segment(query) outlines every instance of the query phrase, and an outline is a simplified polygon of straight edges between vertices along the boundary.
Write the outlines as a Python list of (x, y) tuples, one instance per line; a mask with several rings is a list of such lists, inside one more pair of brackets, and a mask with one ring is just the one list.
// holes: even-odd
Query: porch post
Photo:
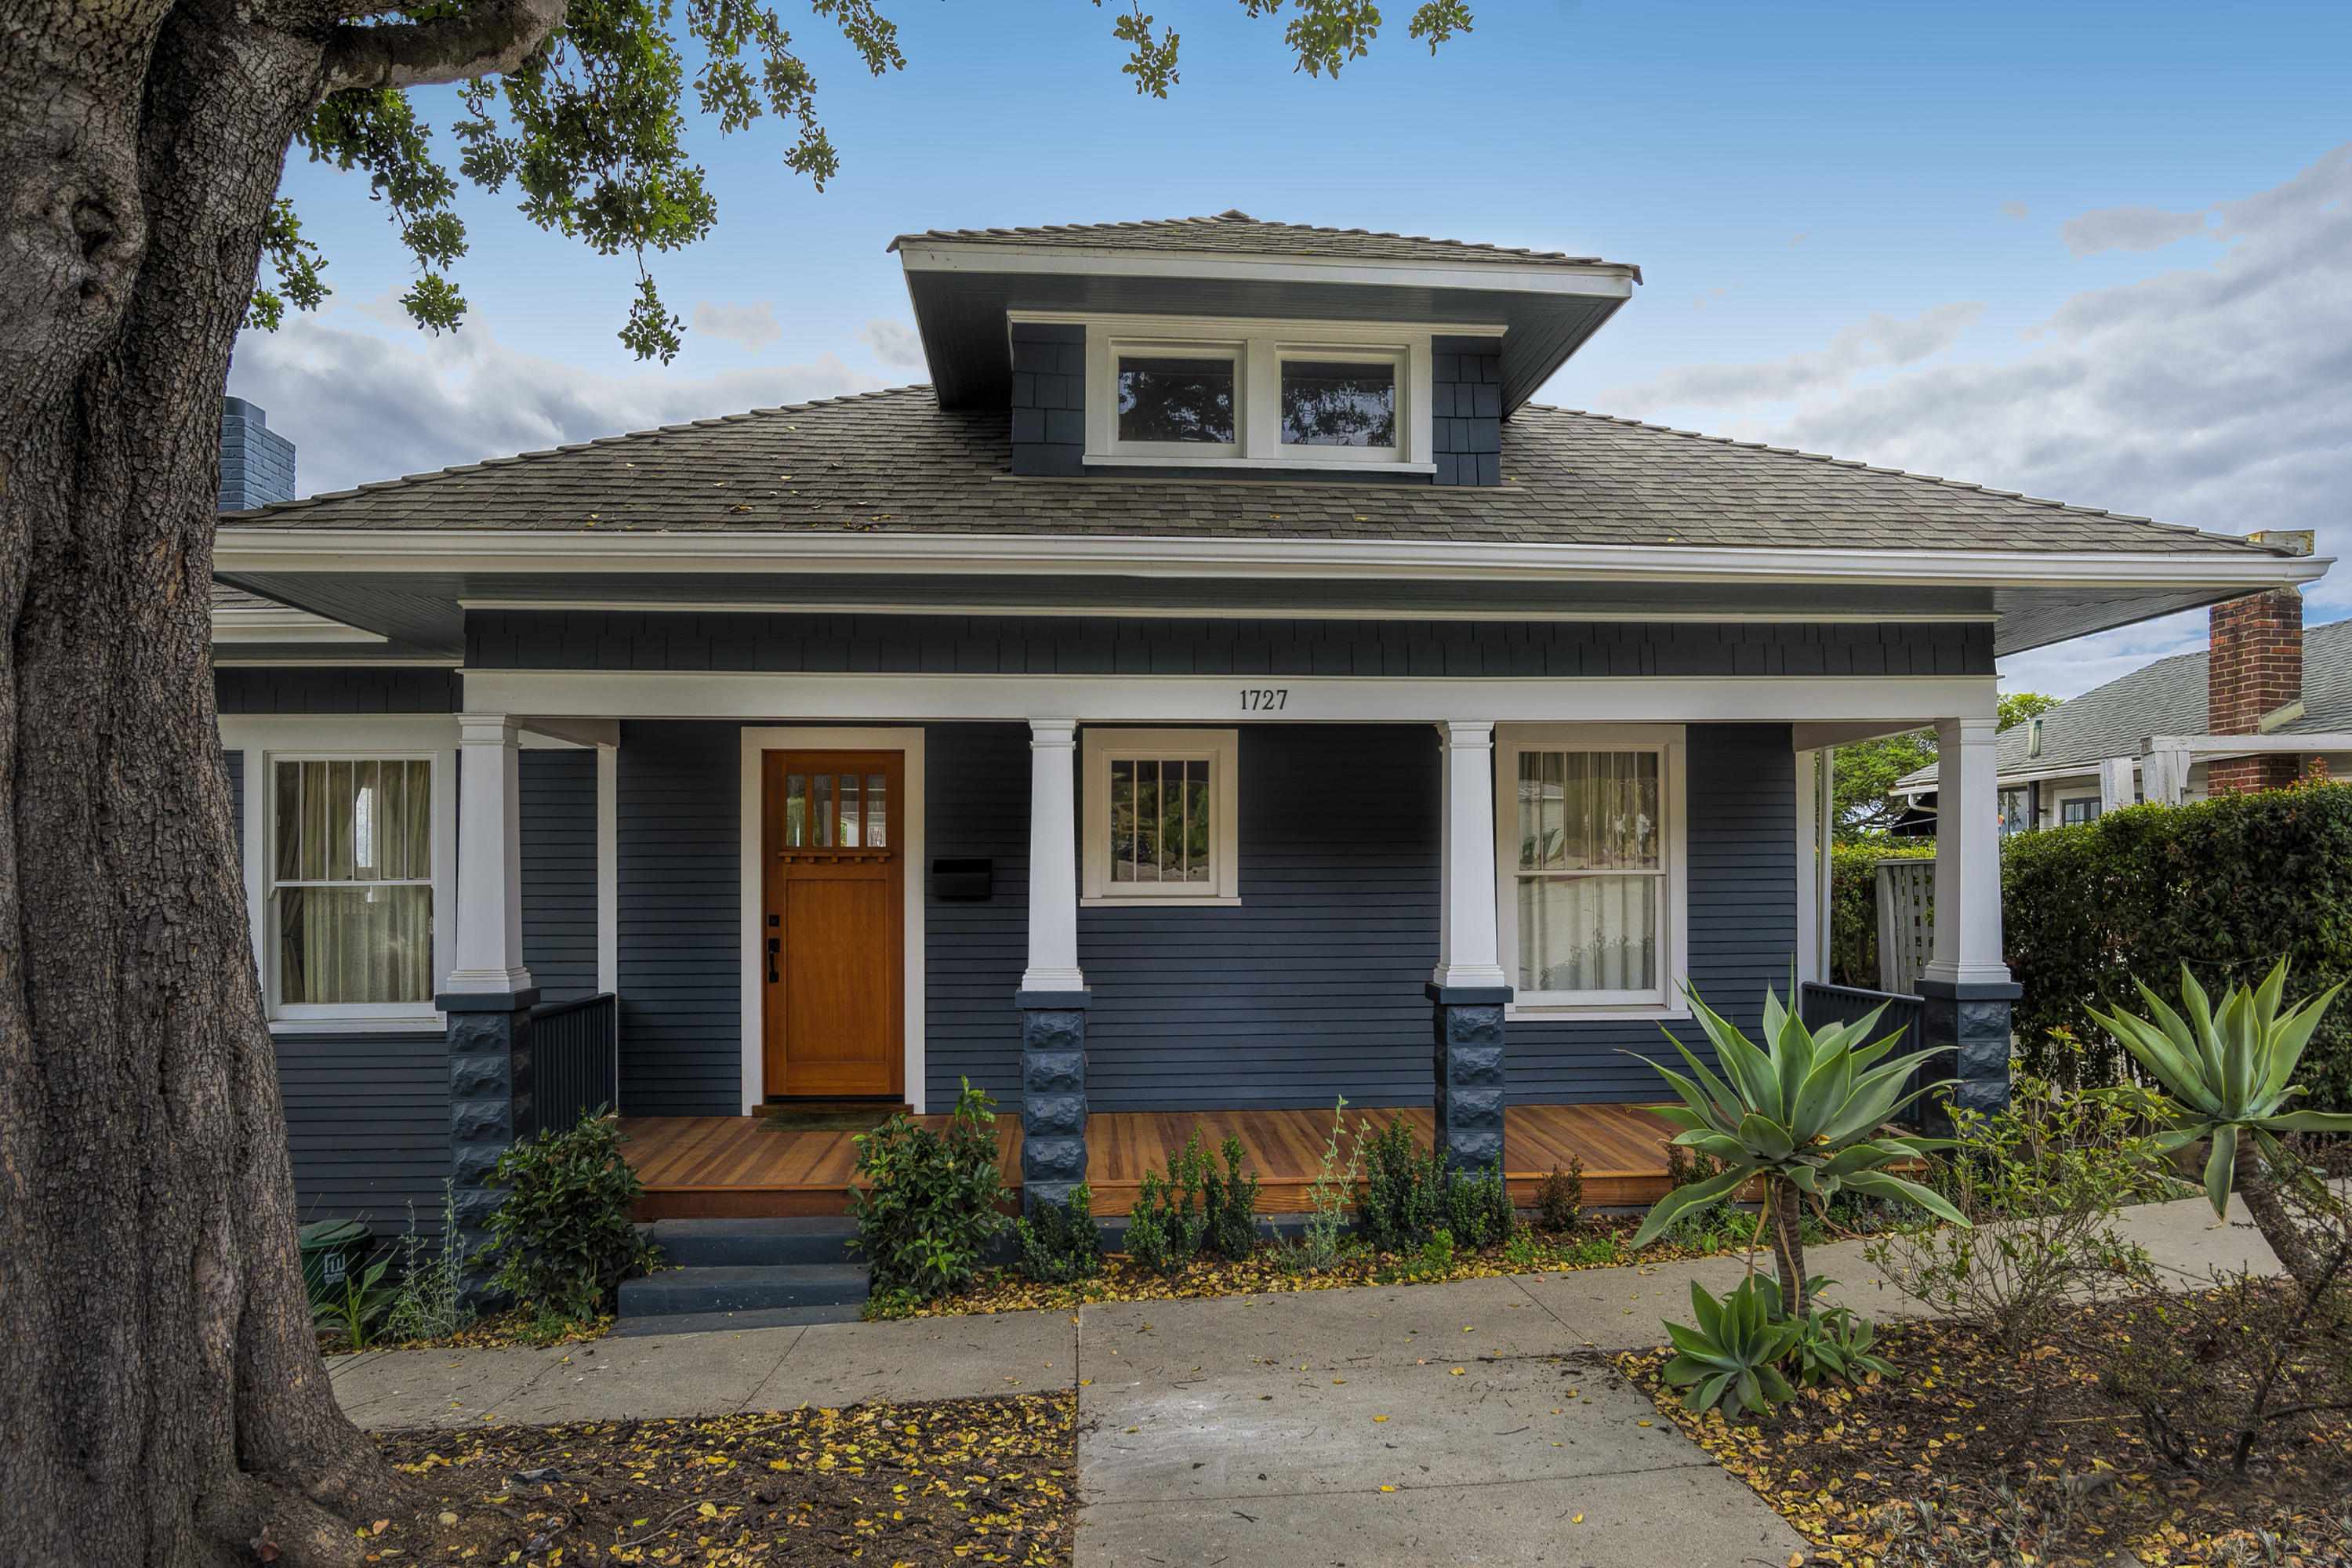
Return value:
[(1028, 900), (1028, 961), (1015, 1001), (1023, 1015), (1022, 1060), (1023, 1203), (1025, 1211), (1041, 1203), (1061, 1204), (1087, 1173), (1086, 1012), (1089, 998), (1077, 954), (1076, 722), (1073, 720), (1032, 720), (1033, 768)]
[(521, 959), (517, 726), (506, 714), (459, 714), (459, 784), (455, 966), (435, 1002), (446, 1019), (450, 1152), (458, 1221), (477, 1256), (499, 1194), (487, 1184), (503, 1151), (536, 1131), (532, 1098), (530, 1010), (539, 994)]
[(1498, 959), (1493, 721), (1443, 722), (1440, 961), (1425, 990), (1433, 1004), (1435, 1142), (1452, 1168), (1483, 1168), (1503, 1158), (1507, 1097), (1504, 1011), (1513, 994)]
[(1990, 1110), (2008, 1102), (2012, 1001), (2022, 993), (2005, 965), (2002, 946), (2001, 872), (1994, 718), (1943, 720), (1938, 722), (1938, 805), (1932, 956), (1916, 987), (1924, 999), (1924, 1045), (1943, 1054), (1928, 1065), (1933, 1077), (1958, 1079), (1952, 1096), (1958, 1108)]

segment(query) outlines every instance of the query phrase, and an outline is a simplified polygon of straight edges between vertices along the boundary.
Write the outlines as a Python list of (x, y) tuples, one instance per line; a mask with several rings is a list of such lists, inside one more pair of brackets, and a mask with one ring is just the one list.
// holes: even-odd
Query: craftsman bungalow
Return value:
[(1767, 984), (1821, 974), (1821, 755), (1843, 742), (1932, 724), (1950, 797), (1925, 1024), (1979, 1097), (2003, 1092), (2011, 984), (2000, 952), (1994, 772), (1995, 656), (2314, 578), (2323, 563), (2262, 543), (1529, 402), (1635, 291), (1637, 268), (1591, 258), (1268, 222), (1217, 218), (902, 236), (898, 254), (935, 384), (745, 413), (253, 508), (222, 519), (220, 729), (239, 801), (252, 920), (307, 1205), (331, 1214), (436, 1198), (444, 1172), (468, 1184), (515, 1133), (616, 1092), (664, 1213), (837, 1212), (842, 1170), (752, 1116), (799, 1100), (898, 1101), (937, 1114), (968, 1079), (1018, 1115), (1017, 1179), (1055, 1194), (1092, 1170), (1113, 1211), (1134, 1163), (1199, 1117), (1241, 1130), (1272, 1169), (1334, 1105), (1414, 1107), (1458, 1159), (1504, 1158), (1522, 1180), (1580, 1147), (1601, 1176), (1658, 1081), (1630, 1056), (1694, 1031), (1685, 987), (1751, 1021)]

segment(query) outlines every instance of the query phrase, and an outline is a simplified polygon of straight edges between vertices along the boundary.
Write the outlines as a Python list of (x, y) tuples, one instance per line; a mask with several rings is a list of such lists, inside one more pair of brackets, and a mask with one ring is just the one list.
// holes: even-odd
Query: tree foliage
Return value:
[[(718, 224), (719, 204), (687, 149), (689, 109), (731, 136), (770, 115), (792, 127), (782, 163), (821, 190), (840, 169), (840, 156), (817, 115), (817, 79), (777, 11), (751, 0), (686, 0), (682, 18), (674, 0), (568, 0), (562, 21), (516, 69), (464, 83), (461, 117), (448, 128), (460, 151), (453, 175), (407, 92), (394, 86), (355, 86), (327, 95), (298, 135), (310, 159), (368, 175), (372, 198), (383, 203), (418, 274), (400, 302), (415, 323), (433, 332), (456, 328), (468, 307), (453, 274), (469, 242), (454, 204), (464, 182), (493, 195), (513, 186), (521, 215), (542, 229), (577, 238), (599, 255), (633, 257), (638, 276), (619, 340), (640, 358), (669, 361), (682, 346), (682, 321), (665, 306), (646, 257), (691, 246)], [(1370, 0), (1239, 0), (1249, 16), (1285, 21), (1284, 44), (1308, 76), (1336, 78), (1348, 62), (1366, 57), (1384, 22)], [(247, 312), (247, 325), (274, 331), (289, 305), (311, 310), (324, 298), (323, 258), (282, 198), (263, 241), (264, 271)], [(1111, 34), (1130, 51), (1123, 68), (1140, 95), (1164, 100), (1180, 80), (1181, 35), (1134, 3), (1114, 14)], [(868, 0), (807, 0), (808, 7), (876, 78), (906, 67), (896, 26)], [(1472, 27), (1473, 16), (1463, 0), (1423, 0), (1408, 21), (1408, 34), (1432, 49)], [(411, 24), (462, 16), (483, 0), (432, 0), (397, 12)]]

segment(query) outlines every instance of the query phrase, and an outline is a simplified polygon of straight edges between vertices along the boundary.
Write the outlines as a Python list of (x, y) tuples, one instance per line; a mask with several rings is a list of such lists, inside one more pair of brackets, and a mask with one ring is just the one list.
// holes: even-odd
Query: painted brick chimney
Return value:
[(220, 486), (215, 505), (222, 511), (240, 510), (294, 499), (295, 451), (292, 442), (267, 427), (265, 410), (240, 398), (223, 398)]
[[(2215, 605), (2210, 612), (2209, 702), (2208, 732), (2218, 735), (2264, 733), (2294, 720), (2303, 693), (2303, 605), (2299, 591), (2290, 586)], [(2209, 795), (2282, 788), (2294, 782), (2301, 760), (2292, 752), (2209, 763), (2207, 778)], [(2250, 535), (2254, 542), (2308, 555), (2314, 546), (2311, 533), (2274, 531)]]

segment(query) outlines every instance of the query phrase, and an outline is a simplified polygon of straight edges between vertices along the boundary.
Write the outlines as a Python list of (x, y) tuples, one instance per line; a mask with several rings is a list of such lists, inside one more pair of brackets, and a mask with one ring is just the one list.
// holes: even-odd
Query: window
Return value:
[(1285, 359), (1281, 366), (1282, 442), (1290, 445), (1391, 448), (1395, 447), (1396, 374), (1393, 363), (1370, 363)]
[(434, 994), (432, 762), (426, 758), (293, 759), (273, 758), (270, 892), (277, 1000), (282, 1008), (373, 1009), (389, 1014), (429, 1009)]
[(889, 844), (888, 775), (882, 773), (787, 773), (783, 847), (887, 847)]
[(2059, 805), (2061, 826), (2081, 826), (2095, 820), (2100, 816), (2100, 800), (2096, 797), (2080, 797), (2062, 801)]
[(1998, 801), (2000, 821), (2000, 831), (2002, 837), (2031, 830), (2037, 825), (2032, 821), (2032, 793), (2026, 786), (1999, 790)]
[(1121, 355), (1118, 363), (1118, 437), (1122, 443), (1231, 445), (1234, 439), (1236, 405), (1234, 363), (1231, 358), (1192, 358)]
[(1087, 729), (1080, 741), (1084, 775), (1084, 896), (1091, 903), (1166, 900), (1237, 902), (1234, 822), (1234, 731), (1122, 731)]
[(1516, 992), (1515, 1011), (1572, 1012), (1630, 1007), (1658, 1013), (1677, 1007), (1682, 894), (1677, 859), (1680, 736), (1660, 741), (1658, 729), (1613, 731), (1528, 727), (1527, 733), (1498, 735), (1496, 763), (1502, 963)]
[(2027, 754), (2030, 759), (2039, 759), (2042, 754), (2044, 740), (2043, 719), (2038, 716), (2028, 719)]

